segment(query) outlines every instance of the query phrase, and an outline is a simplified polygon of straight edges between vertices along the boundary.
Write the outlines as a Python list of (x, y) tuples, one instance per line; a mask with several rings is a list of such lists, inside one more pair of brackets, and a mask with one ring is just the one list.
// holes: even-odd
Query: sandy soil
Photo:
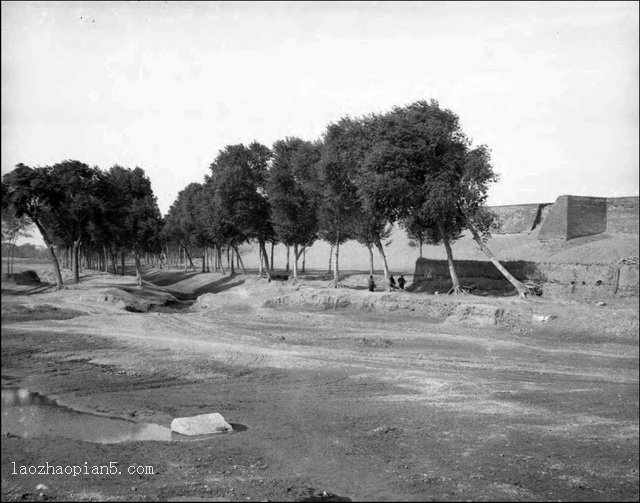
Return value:
[[(143, 290), (136, 289), (133, 278), (87, 272), (80, 283), (57, 293), (44, 286), (2, 282), (2, 383), (45, 394), (78, 410), (169, 426), (171, 418), (219, 411), (229, 423), (243, 426), (235, 433), (196, 442), (131, 442), (111, 445), (48, 437), (29, 439), (6, 435), (2, 438), (2, 500), (339, 501), (341, 497), (354, 500), (397, 501), (453, 500), (504, 501), (638, 501), (638, 299), (607, 299), (606, 305), (542, 299), (453, 297), (395, 292), (366, 292), (362, 276), (350, 276), (342, 289), (329, 289), (325, 280), (304, 280), (296, 286), (242, 275), (196, 274), (150, 270)], [(12, 465), (40, 465), (47, 461), (57, 465), (153, 465), (154, 475), (13, 475)], [(180, 302), (197, 298), (191, 308)]]

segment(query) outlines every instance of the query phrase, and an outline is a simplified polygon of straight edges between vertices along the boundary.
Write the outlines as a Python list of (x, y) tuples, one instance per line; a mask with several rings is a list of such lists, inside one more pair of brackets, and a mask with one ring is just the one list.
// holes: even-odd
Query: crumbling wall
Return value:
[(568, 206), (568, 196), (559, 196), (551, 207), (547, 215), (542, 224), (538, 237), (539, 240), (566, 239), (566, 235)]
[(613, 233), (640, 234), (639, 198), (638, 195), (633, 197), (620, 197), (607, 199), (607, 231)]
[(498, 219), (498, 227), (493, 231), (497, 234), (512, 234), (530, 232), (541, 221), (541, 216), (542, 208), (549, 204), (534, 204), (491, 206), (490, 210), (494, 212)]

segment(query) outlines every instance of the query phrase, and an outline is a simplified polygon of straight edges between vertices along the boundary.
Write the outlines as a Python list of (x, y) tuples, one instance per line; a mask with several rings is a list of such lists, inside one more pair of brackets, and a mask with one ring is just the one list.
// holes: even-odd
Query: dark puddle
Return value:
[[(151, 423), (138, 423), (123, 419), (80, 412), (68, 407), (60, 405), (54, 400), (38, 393), (31, 392), (22, 388), (3, 388), (1, 392), (2, 396), (2, 415), (1, 432), (3, 436), (14, 435), (25, 438), (45, 437), (61, 437), (97, 443), (109, 444), (133, 441), (196, 441), (210, 439), (223, 433), (193, 436), (187, 436), (176, 433), (167, 427)], [(231, 423), (234, 432), (245, 431), (246, 426)]]

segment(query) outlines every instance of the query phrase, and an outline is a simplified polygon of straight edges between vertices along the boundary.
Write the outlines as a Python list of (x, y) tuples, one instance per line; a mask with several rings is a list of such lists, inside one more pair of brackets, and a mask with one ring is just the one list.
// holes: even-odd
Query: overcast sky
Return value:
[(290, 134), (311, 140), (319, 138), (327, 124), (345, 115), (357, 116), (432, 97), (459, 115), (464, 132), (476, 143), (490, 146), (494, 168), (502, 178), (491, 190), (489, 205), (553, 201), (561, 194), (617, 196), (638, 194), (639, 102), (638, 2), (310, 2), (2, 2), (2, 173), (12, 170), (19, 161), (35, 167), (73, 158), (106, 169), (115, 164), (143, 168), (150, 178), (162, 212), (166, 212), (180, 190), (193, 181), (202, 182), (212, 160), (225, 145), (257, 140), (267, 145)]

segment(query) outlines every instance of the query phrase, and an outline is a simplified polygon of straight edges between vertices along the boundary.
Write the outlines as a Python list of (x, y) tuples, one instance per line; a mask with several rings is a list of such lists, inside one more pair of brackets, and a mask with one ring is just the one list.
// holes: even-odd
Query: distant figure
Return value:
[(392, 289), (396, 289), (396, 282), (393, 276), (394, 275), (390, 275), (389, 280), (389, 284)]
[(368, 280), (368, 288), (370, 292), (373, 292), (376, 286), (372, 275), (371, 274)]
[(402, 274), (401, 274), (399, 278), (398, 279), (398, 284), (400, 288), (400, 289), (404, 290), (404, 287), (406, 282)]

